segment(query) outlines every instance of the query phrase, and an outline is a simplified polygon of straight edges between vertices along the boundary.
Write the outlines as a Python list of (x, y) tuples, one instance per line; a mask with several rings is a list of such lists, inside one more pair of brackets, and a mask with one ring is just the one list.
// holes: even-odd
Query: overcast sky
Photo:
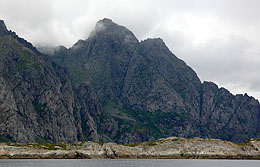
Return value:
[(247, 92), (250, 95), (260, 99), (260, 55), (260, 0), (152, 0), (0, 0), (0, 19), (4, 20), (8, 28), (14, 31), (20, 36), (31, 42), (35, 45), (64, 45), (68, 47), (72, 46), (78, 39), (86, 39), (97, 21), (103, 18), (110, 18), (115, 22), (127, 27), (141, 40), (151, 37), (161, 37), (173, 53), (178, 57), (182, 59), (195, 70), (202, 81), (212, 81), (216, 83), (221, 87), (227, 88), (234, 94), (243, 94)]

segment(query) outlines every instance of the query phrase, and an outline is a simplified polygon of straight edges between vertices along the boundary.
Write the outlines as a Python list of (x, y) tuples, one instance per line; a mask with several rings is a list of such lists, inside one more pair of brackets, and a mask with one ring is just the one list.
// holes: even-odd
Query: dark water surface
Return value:
[(70, 160), (66, 159), (58, 160), (26, 160), (14, 159), (16, 160), (8, 159), (0, 159), (0, 167), (260, 167), (260, 161), (254, 160), (181, 160), (168, 160), (146, 159), (91, 159), (78, 160), (74, 159)]

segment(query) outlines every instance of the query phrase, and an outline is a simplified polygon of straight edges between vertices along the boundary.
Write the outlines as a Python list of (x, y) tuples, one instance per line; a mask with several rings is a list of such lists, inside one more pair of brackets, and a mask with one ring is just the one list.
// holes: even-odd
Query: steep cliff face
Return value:
[(45, 59), (31, 44), (20, 38), (13, 33), (6, 30), (5, 26), (1, 26), (1, 31), (0, 44), (0, 134), (4, 140), (12, 140), (20, 142), (45, 142), (49, 141), (56, 142), (66, 141), (69, 142), (76, 141), (83, 138), (82, 137), (80, 114), (77, 112), (80, 108), (74, 94), (74, 92), (70, 77), (65, 71), (65, 70), (45, 60)]
[(181, 60), (174, 56), (161, 39), (149, 39), (139, 42), (131, 31), (126, 28), (115, 23), (108, 19), (104, 19), (99, 21), (88, 39), (78, 41), (71, 49), (59, 48), (51, 59), (69, 70), (77, 86), (77, 94), (81, 99), (81, 105), (89, 106), (87, 110), (82, 110), (82, 114), (89, 111), (96, 124), (98, 133), (102, 136), (99, 140), (110, 141), (115, 141), (121, 143), (137, 142), (169, 136), (194, 137), (192, 136), (221, 138), (226, 140), (239, 141), (252, 137), (258, 136), (259, 105), (258, 101), (251, 97), (239, 95), (234, 96), (223, 88), (218, 88), (215, 84), (207, 82), (201, 83), (195, 72)]
[(227, 90), (223, 88), (218, 88), (214, 83), (208, 82), (204, 82), (201, 87), (201, 102), (200, 115), (201, 135), (204, 137), (216, 138), (227, 139), (232, 141), (241, 142), (249, 138), (254, 137), (259, 137), (259, 116), (260, 106), (258, 101), (252, 97), (249, 97), (247, 94), (243, 95), (233, 95)]

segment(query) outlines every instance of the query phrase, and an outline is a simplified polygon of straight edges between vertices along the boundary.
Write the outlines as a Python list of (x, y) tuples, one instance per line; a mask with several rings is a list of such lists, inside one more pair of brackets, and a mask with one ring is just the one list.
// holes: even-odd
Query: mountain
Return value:
[(257, 100), (247, 95), (233, 95), (227, 90), (211, 82), (201, 82), (195, 72), (183, 61), (179, 59), (171, 52), (160, 38), (144, 40), (140, 42), (130, 30), (113, 22), (109, 19), (99, 20), (87, 40), (80, 40), (70, 48), (60, 46), (55, 48), (53, 53), (49, 55), (42, 54), (29, 43), (23, 39), (19, 38), (14, 32), (8, 31), (1, 20), (0, 25), (0, 109), (0, 140), (11, 140), (21, 142), (71, 142), (83, 140), (90, 140), (123, 143), (132, 143), (155, 140), (159, 138), (172, 136), (191, 137), (218, 138), (238, 142), (254, 137), (259, 137), (260, 104)]
[[(176, 57), (167, 47), (162, 39), (149, 39), (139, 42), (132, 32), (126, 28), (115, 23), (109, 19), (104, 19), (99, 21), (87, 40), (80, 40), (69, 49), (62, 48), (57, 50), (51, 59), (58, 64), (67, 69), (72, 76), (73, 80), (76, 85), (77, 93), (82, 98), (82, 103), (88, 104), (90, 99), (96, 103), (97, 109), (93, 106), (88, 110), (95, 120), (101, 138), (120, 143), (138, 142), (170, 136), (191, 137), (195, 136), (211, 138), (219, 138), (238, 142), (253, 137), (259, 136), (258, 126), (260, 109), (258, 101), (252, 97), (245, 95), (233, 95), (224, 88), (220, 88), (212, 82), (201, 82), (195, 72), (181, 60)], [(84, 93), (85, 89), (89, 90), (93, 93), (87, 95)]]

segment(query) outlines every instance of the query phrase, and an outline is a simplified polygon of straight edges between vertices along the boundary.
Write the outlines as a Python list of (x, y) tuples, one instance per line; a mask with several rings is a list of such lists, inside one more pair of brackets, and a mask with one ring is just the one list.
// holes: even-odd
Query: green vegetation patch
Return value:
[(68, 145), (71, 145), (68, 143), (63, 143), (49, 144), (51, 143), (46, 144), (32, 143), (27, 144), (19, 143), (7, 143), (8, 146), (23, 147), (29, 147), (39, 149), (54, 150), (63, 149), (61, 150), (66, 150)]
[(44, 111), (45, 111), (47, 107), (47, 103), (41, 104), (39, 104), (35, 102), (33, 102), (33, 105), (36, 112), (40, 114), (44, 113)]
[(136, 143), (124, 144), (124, 146), (134, 147), (137, 146), (143, 145), (150, 146), (154, 146), (167, 142), (173, 142), (178, 141), (182, 138), (177, 137), (175, 138), (162, 138), (157, 140), (144, 142)]
[(0, 135), (0, 143), (8, 142), (12, 142), (12, 140), (4, 136)]
[(100, 145), (101, 146), (105, 145), (104, 144), (103, 142), (97, 141), (93, 141), (91, 142), (96, 143)]
[(239, 146), (244, 146), (248, 145), (250, 141), (258, 141), (259, 143), (260, 139), (260, 138), (254, 138), (247, 140), (241, 143), (238, 143)]
[(49, 144), (49, 143), (46, 139), (39, 137), (36, 139), (36, 142), (39, 144)]
[(124, 146), (133, 147), (145, 144), (142, 142), (139, 143), (136, 143), (124, 144)]

